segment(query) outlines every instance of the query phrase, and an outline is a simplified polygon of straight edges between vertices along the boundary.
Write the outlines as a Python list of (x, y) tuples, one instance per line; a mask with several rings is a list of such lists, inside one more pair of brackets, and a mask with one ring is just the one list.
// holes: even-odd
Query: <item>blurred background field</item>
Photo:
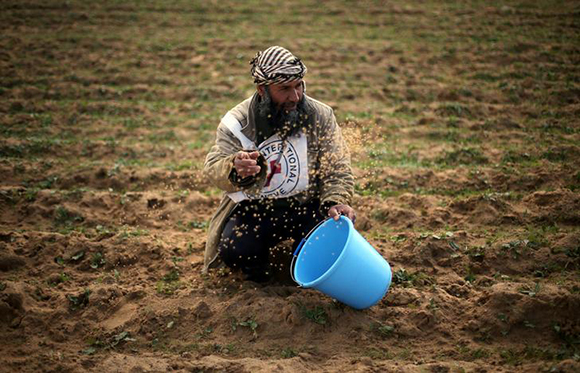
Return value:
[[(572, 1), (206, 1), (5, 1), (0, 2), (0, 175), (0, 300), (2, 344), (7, 370), (199, 370), (470, 371), (485, 370), (570, 371), (579, 370), (580, 311), (580, 6)], [(254, 92), (248, 63), (255, 53), (272, 45), (285, 46), (307, 63), (307, 94), (332, 106), (351, 149), (356, 182), (355, 208), (359, 211), (358, 229), (391, 264), (395, 275), (392, 289), (382, 303), (362, 313), (348, 309), (315, 292), (274, 285), (259, 288), (226, 274), (200, 275), (206, 226), (221, 197), (200, 172), (219, 120), (227, 110)]]

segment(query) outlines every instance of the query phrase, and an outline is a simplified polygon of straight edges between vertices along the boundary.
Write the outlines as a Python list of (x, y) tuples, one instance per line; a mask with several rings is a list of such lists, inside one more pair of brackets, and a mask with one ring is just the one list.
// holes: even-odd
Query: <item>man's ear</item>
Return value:
[(264, 95), (265, 89), (263, 85), (258, 85), (257, 88), (258, 93), (262, 98)]
[(307, 92), (306, 91), (306, 83), (303, 79), (302, 81), (303, 93)]

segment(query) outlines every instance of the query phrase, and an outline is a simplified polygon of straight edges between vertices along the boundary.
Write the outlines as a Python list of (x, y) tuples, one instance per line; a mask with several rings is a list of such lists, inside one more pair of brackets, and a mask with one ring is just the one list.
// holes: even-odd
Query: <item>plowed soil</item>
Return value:
[[(138, 1), (4, 1), (0, 2), (0, 350), (1, 372), (279, 371), (528, 372), (579, 372), (580, 364), (580, 7), (573, 1), (360, 1)], [(357, 229), (393, 267), (392, 288), (377, 305), (359, 312), (311, 289), (301, 289), (287, 282), (285, 265), (271, 283), (255, 284), (227, 271), (201, 272), (208, 220), (222, 197), (200, 172), (221, 115), (254, 91), (247, 61), (270, 45), (283, 45), (299, 56), (308, 66), (308, 94), (332, 106), (351, 149), (356, 182)]]

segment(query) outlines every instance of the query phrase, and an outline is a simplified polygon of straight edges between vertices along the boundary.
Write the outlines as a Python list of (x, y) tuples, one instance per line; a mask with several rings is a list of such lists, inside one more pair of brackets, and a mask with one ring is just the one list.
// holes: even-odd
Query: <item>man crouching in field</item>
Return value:
[(230, 110), (222, 119), (217, 130), (216, 141), (205, 159), (204, 172), (214, 185), (226, 192), (210, 223), (204, 261), (204, 271), (217, 266), (222, 262), (232, 269), (240, 269), (250, 281), (265, 282), (272, 276), (269, 264), (270, 248), (284, 240), (293, 239), (295, 249), (303, 237), (326, 216), (337, 218), (343, 214), (354, 221), (356, 212), (349, 206), (353, 191), (353, 177), (348, 153), (332, 109), (328, 106), (305, 95), (305, 83), (303, 79), (307, 69), (303, 62), (287, 50), (276, 45), (256, 54), (251, 63), (251, 72), (258, 89), (253, 95)]

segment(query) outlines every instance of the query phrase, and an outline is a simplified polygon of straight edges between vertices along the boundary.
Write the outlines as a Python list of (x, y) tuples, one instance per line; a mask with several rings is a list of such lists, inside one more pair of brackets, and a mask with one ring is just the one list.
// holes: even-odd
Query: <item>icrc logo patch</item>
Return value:
[[(259, 198), (278, 198), (290, 196), (306, 190), (308, 185), (307, 140), (305, 134), (301, 134), (287, 139), (285, 149), (283, 143), (277, 135), (270, 138), (264, 142), (259, 146), (259, 150), (266, 160), (268, 170), (265, 184), (260, 194)], [(281, 151), (284, 151), (278, 164), (277, 161)]]
[[(259, 194), (251, 194), (244, 191), (238, 191), (227, 194), (236, 204), (246, 199), (275, 198), (283, 198), (292, 196), (307, 190), (309, 182), (307, 140), (306, 135), (301, 131), (296, 135), (289, 137), (286, 141), (285, 148), (278, 134), (274, 135), (257, 146), (242, 133), (240, 124), (234, 116), (229, 113), (222, 118), (221, 123), (231, 131), (233, 135), (237, 137), (241, 144), (243, 149), (258, 149), (267, 161), (268, 171), (266, 180), (264, 186)], [(285, 151), (284, 152), (278, 164), (277, 161), (281, 151)]]
[(291, 194), (296, 189), (301, 171), (299, 159), (295, 147), (292, 143), (288, 142), (278, 165), (276, 161), (283, 148), (283, 143), (280, 139), (275, 141), (264, 143), (260, 149), (261, 154), (265, 157), (268, 167), (266, 183), (262, 191), (262, 197), (274, 198)]

